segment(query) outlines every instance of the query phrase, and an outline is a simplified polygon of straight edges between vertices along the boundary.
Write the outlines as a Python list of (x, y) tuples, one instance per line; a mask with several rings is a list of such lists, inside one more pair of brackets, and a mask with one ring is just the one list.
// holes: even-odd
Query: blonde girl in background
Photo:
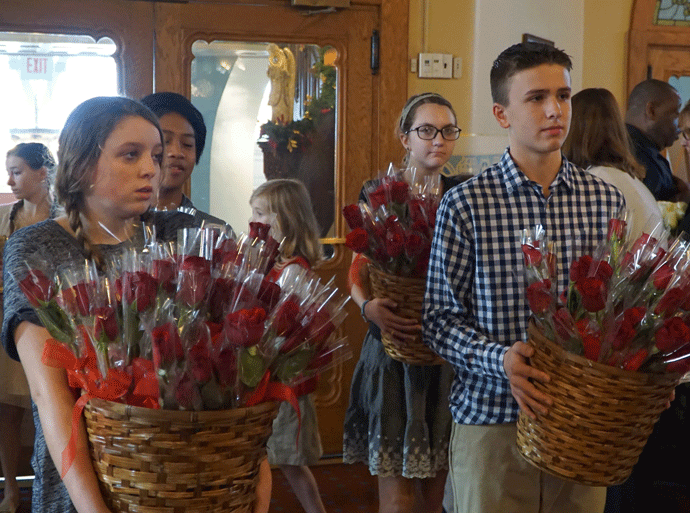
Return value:
[[(50, 188), (56, 165), (54, 157), (46, 146), (40, 143), (31, 142), (19, 144), (7, 152), (6, 167), (8, 174), (7, 182), (18, 201), (0, 206), (0, 237), (5, 239), (18, 229), (55, 216), (56, 209), (50, 193)], [(25, 411), (31, 408), (30, 392), (21, 364), (9, 358), (6, 352), (0, 350), (0, 458), (4, 479), (4, 497), (0, 505), (0, 513), (15, 513), (19, 504), (19, 490), (17, 480), (18, 467), (21, 443), (20, 430)]]
[[(250, 198), (252, 213), (250, 221), (273, 225), (274, 237), (278, 240), (282, 239), (280, 254), (273, 268), (266, 277), (275, 282), (287, 268), (295, 265), (309, 270), (322, 260), (322, 250), (318, 239), (319, 231), (307, 190), (302, 182), (291, 179), (274, 179), (266, 182), (255, 190)], [(311, 393), (306, 393), (298, 398), (301, 417), (301, 426), (296, 413), (290, 404), (283, 401), (273, 425), (273, 432), (267, 443), (268, 463), (279, 466), (306, 513), (324, 513), (325, 509), (314, 476), (308, 467), (317, 463), (322, 454), (322, 450), (314, 401)], [(266, 486), (265, 476), (269, 469), (265, 460), (261, 470), (262, 476), (260, 486)], [(299, 442), (295, 443), (299, 430)]]

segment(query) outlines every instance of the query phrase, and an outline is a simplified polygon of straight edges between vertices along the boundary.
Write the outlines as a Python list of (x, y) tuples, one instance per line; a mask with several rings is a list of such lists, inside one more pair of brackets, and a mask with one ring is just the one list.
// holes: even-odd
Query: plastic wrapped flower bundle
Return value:
[(153, 408), (192, 410), (225, 409), (252, 405), (269, 400), (288, 400), (295, 403), (301, 384), (352, 355), (347, 342), (336, 333), (346, 315), (343, 307), (348, 299), (329, 283), (324, 283), (311, 271), (289, 268), (275, 284), (264, 277), (272, 267), (279, 245), (270, 235), (270, 227), (254, 224), (251, 234), (237, 237), (211, 229), (185, 229), (180, 232), (177, 246), (152, 242), (141, 248), (127, 247), (106, 262), (105, 273), (98, 273), (93, 262), (86, 260), (79, 266), (50, 268), (45, 259), (27, 263), (17, 281), (53, 339), (47, 343), (43, 358), (45, 364), (67, 368), (71, 385), (83, 389), (87, 396)]
[(414, 169), (407, 173), (402, 173), (391, 165), (387, 174), (378, 180), (370, 183), (364, 190), (368, 201), (344, 206), (343, 213), (351, 231), (346, 238), (346, 246), (356, 253), (364, 254), (370, 262), (384, 272), (399, 276), (425, 276), (428, 263), (437, 209), (440, 201), (440, 175), (415, 177)]
[(593, 251), (573, 262), (569, 271), (569, 286), (567, 291), (558, 291), (553, 287), (555, 271), (549, 263), (555, 261), (553, 251), (541, 227), (524, 231), (522, 243), (527, 281), (526, 295), (533, 317), (537, 319), (544, 334), (570, 352), (581, 355), (590, 360), (632, 371), (685, 373), (690, 370), (690, 263), (688, 256), (689, 243), (684, 235), (672, 242), (668, 250), (664, 249), (669, 234), (661, 225), (632, 242), (626, 239), (626, 222), (621, 218), (610, 220), (607, 240)]

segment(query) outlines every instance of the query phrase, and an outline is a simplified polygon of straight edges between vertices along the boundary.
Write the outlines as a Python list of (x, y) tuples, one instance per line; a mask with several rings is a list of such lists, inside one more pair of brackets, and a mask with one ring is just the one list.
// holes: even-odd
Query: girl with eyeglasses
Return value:
[[(379, 513), (441, 512), (448, 467), (448, 449), (451, 421), (448, 400), (452, 371), (447, 364), (439, 366), (413, 366), (394, 360), (386, 354), (381, 341), (381, 330), (388, 331), (402, 343), (413, 339), (422, 327), (414, 321), (394, 314), (395, 302), (389, 299), (374, 298), (369, 294), (367, 266), (359, 266), (356, 259), (350, 271), (350, 292), (369, 327), (352, 380), (350, 404), (345, 416), (343, 460), (348, 463), (368, 463), (370, 474), (378, 476)], [(409, 170), (416, 167), (416, 174), (432, 175), (440, 172), (451, 156), (460, 131), (456, 124), (456, 115), (450, 103), (437, 93), (426, 93), (411, 97), (403, 109), (396, 128), (396, 134), (406, 151), (404, 166)], [(445, 190), (452, 184), (444, 181)], [(362, 191), (360, 200), (366, 199)]]

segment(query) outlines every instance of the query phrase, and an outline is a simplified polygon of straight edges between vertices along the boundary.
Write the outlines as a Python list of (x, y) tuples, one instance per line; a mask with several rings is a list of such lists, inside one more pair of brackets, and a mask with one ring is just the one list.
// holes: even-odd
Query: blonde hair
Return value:
[(632, 146), (617, 103), (612, 93), (606, 89), (600, 88), (583, 89), (572, 97), (572, 119), (569, 133), (563, 145), (563, 152), (568, 160), (583, 168), (600, 165), (614, 167), (640, 179), (644, 179), (644, 168), (638, 164), (632, 152)]
[(319, 263), (322, 259), (322, 251), (318, 236), (319, 232), (317, 220), (313, 212), (312, 204), (306, 188), (302, 182), (292, 179), (271, 179), (255, 189), (250, 198), (250, 203), (257, 199), (262, 198), (266, 201), (269, 211), (276, 215), (277, 226), (284, 238), (281, 248), (281, 259), (288, 259), (296, 256), (300, 256), (306, 259), (312, 267)]

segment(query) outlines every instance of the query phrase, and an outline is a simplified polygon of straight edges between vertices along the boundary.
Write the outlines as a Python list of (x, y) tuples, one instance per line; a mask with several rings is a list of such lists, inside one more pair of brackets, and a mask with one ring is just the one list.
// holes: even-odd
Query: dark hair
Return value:
[(641, 179), (644, 179), (644, 169), (637, 162), (633, 155), (631, 143), (615, 98), (611, 92), (602, 88), (591, 88), (580, 91), (572, 97), (572, 119), (569, 133), (563, 145), (563, 152), (570, 161), (583, 168), (601, 165), (617, 168)]
[(457, 116), (450, 102), (442, 96), (436, 93), (422, 93), (409, 98), (402, 110), (396, 126), (396, 136), (407, 133), (411, 127), (417, 110), (421, 105), (428, 104), (435, 104), (447, 107), (451, 112), (457, 124)]
[(38, 170), (44, 167), (48, 170), (49, 174), (55, 170), (56, 164), (55, 159), (49, 149), (44, 144), (35, 142), (20, 143), (7, 152), (7, 157), (14, 156), (23, 159), (31, 169)]
[(85, 101), (76, 107), (69, 116), (59, 136), (58, 165), (55, 182), (55, 190), (58, 202), (63, 205), (71, 227), (89, 254), (100, 265), (100, 256), (91, 246), (84, 234), (79, 215), (84, 207), (84, 195), (92, 184), (96, 166), (106, 140), (118, 124), (127, 117), (140, 117), (148, 121), (157, 128), (162, 142), (163, 138), (157, 117), (147, 107), (136, 101), (125, 97), (96, 97)]
[(658, 103), (664, 101), (672, 95), (678, 94), (676, 89), (668, 83), (657, 79), (647, 79), (637, 84), (630, 93), (627, 106), (627, 111), (637, 113), (642, 112), (646, 107), (649, 102), (654, 102)]
[[(22, 159), (29, 167), (35, 171), (46, 168), (45, 185), (50, 197), (50, 191), (54, 178), (56, 166), (56, 162), (54, 157), (45, 144), (34, 142), (29, 143), (20, 143), (7, 152), (7, 157), (13, 156)], [(21, 199), (13, 204), (9, 217), (10, 235), (15, 231), (15, 220), (18, 213), (24, 204), (24, 200)], [(51, 204), (51, 215), (52, 217), (53, 205)]]
[(174, 112), (185, 118), (193, 128), (195, 136), (196, 156), (196, 162), (198, 163), (203, 151), (205, 144), (207, 129), (202, 115), (198, 109), (184, 96), (180, 94), (172, 92), (157, 92), (142, 98), (141, 102), (152, 110), (159, 118), (169, 113)]
[(493, 102), (508, 107), (509, 99), (508, 84), (511, 77), (518, 72), (545, 64), (557, 64), (569, 71), (572, 69), (572, 62), (569, 56), (562, 50), (550, 45), (542, 43), (531, 42), (515, 44), (503, 51), (494, 61), (490, 73), (490, 83)]

